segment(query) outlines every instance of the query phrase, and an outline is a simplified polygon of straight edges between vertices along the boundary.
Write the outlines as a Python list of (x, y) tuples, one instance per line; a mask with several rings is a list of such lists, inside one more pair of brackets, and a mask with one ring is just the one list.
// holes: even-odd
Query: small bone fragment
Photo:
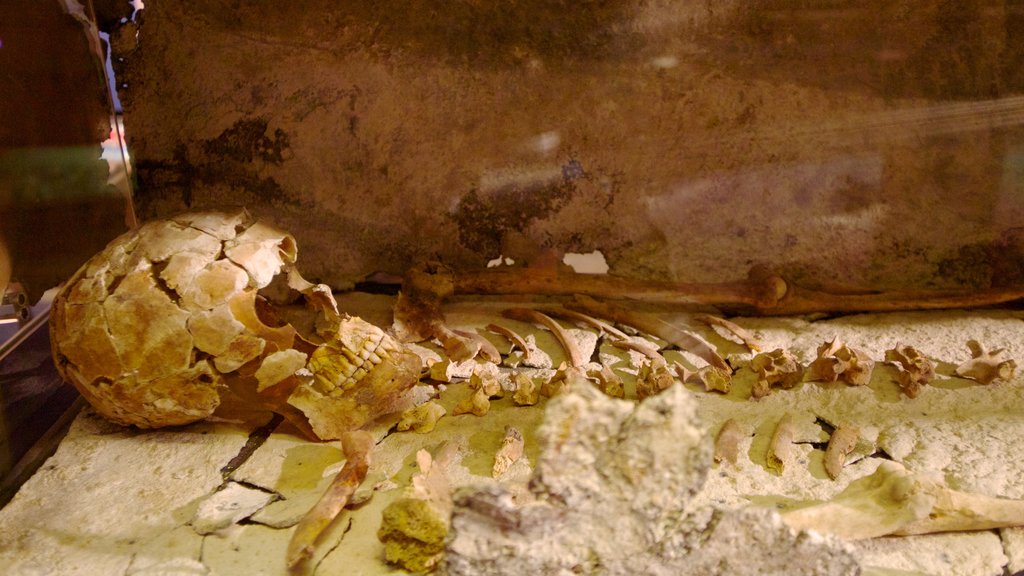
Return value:
[(500, 353), (494, 345), (485, 337), (475, 332), (459, 330), (452, 330), (455, 334), (468, 340), (475, 342), (479, 347), (479, 351), (486, 360), (496, 363), (501, 363), (501, 357)]
[(513, 381), (517, 386), (512, 398), (514, 403), (518, 406), (531, 406), (536, 404), (539, 400), (539, 393), (533, 378), (523, 372), (517, 371), (512, 374)]
[(732, 377), (730, 372), (710, 365), (703, 367), (696, 372), (694, 378), (703, 384), (706, 392), (717, 391), (727, 394), (730, 390)]
[(598, 332), (607, 334), (618, 340), (629, 340), (630, 338), (627, 334), (614, 326), (608, 323), (587, 314), (577, 311), (564, 308), (558, 308), (556, 309), (545, 309), (544, 312), (552, 316), (576, 321), (597, 330)]
[(757, 354), (751, 361), (750, 366), (759, 376), (752, 389), (752, 397), (761, 398), (769, 394), (772, 388), (777, 386), (786, 389), (796, 386), (803, 378), (804, 368), (790, 352), (781, 348), (777, 348), (769, 352)]
[(464, 414), (471, 413), (477, 416), (484, 416), (489, 412), (490, 404), (489, 396), (483, 388), (478, 388), (471, 391), (469, 395), (464, 398), (453, 408), (453, 415), (457, 416)]
[(762, 350), (763, 346), (752, 333), (740, 326), (728, 320), (714, 315), (703, 314), (695, 317), (698, 320), (710, 326), (718, 326), (728, 331), (740, 339), (749, 350), (756, 353)]
[(675, 383), (675, 379), (672, 373), (668, 368), (667, 363), (660, 355), (658, 358), (653, 358), (645, 362), (641, 365), (637, 375), (636, 384), (636, 395), (638, 400), (643, 400), (648, 397), (656, 395), (662, 392)]
[(521, 432), (513, 426), (507, 425), (505, 428), (505, 434), (501, 446), (495, 455), (495, 460), (492, 469), (492, 478), (498, 478), (501, 476), (514, 464), (521, 458), (524, 452), (524, 440)]
[(406, 431), (410, 430), (417, 433), (428, 433), (434, 429), (438, 420), (447, 413), (445, 408), (435, 401), (431, 400), (407, 411), (403, 412), (397, 426), (397, 431)]
[(499, 377), (499, 371), (497, 365), (488, 363), (477, 366), (470, 377), (469, 382), (470, 388), (483, 391), (486, 395), (488, 399), (497, 397), (498, 398), (503, 397), (504, 393)]
[(714, 458), (715, 462), (722, 462), (723, 460), (735, 465), (737, 463), (740, 451), (740, 443), (748, 436), (734, 418), (729, 418), (720, 428), (715, 438), (714, 445)]
[(987, 351), (977, 340), (970, 340), (967, 344), (971, 351), (972, 358), (957, 367), (955, 371), (959, 376), (977, 381), (983, 384), (988, 384), (996, 380), (1011, 380), (1017, 366), (1015, 361), (1007, 357), (1003, 348)]
[(935, 378), (935, 367), (933, 362), (913, 347), (897, 344), (894, 348), (885, 351), (885, 360), (895, 364), (897, 368), (897, 381), (903, 393), (912, 398), (917, 398), (923, 386), (928, 384)]
[(343, 467), (321, 498), (297, 525), (288, 544), (286, 559), (290, 574), (308, 574), (311, 569), (309, 564), (328, 529), (337, 519), (355, 491), (364, 479), (369, 467), (369, 453), (375, 444), (372, 434), (359, 430), (346, 434), (342, 439), (342, 445), (346, 460)]
[(595, 381), (599, 390), (600, 390), (608, 396), (621, 399), (625, 397), (625, 392), (623, 383), (621, 379), (610, 367), (602, 365), (601, 370), (591, 370), (587, 372), (588, 378)]
[(796, 430), (791, 414), (787, 413), (779, 420), (769, 445), (766, 457), (766, 464), (769, 469), (779, 474), (783, 472), (786, 465), (792, 460)]
[(305, 366), (307, 355), (295, 349), (287, 349), (272, 353), (263, 359), (262, 363), (255, 373), (255, 377), (257, 381), (257, 392), (260, 392), (286, 379)]
[(725, 361), (715, 350), (713, 346), (698, 336), (665, 321), (656, 315), (643, 313), (601, 302), (585, 296), (577, 296), (571, 307), (596, 316), (607, 318), (621, 324), (627, 325), (660, 338), (681, 349), (694, 353), (712, 365), (727, 370), (729, 366)]
[(832, 480), (836, 479), (840, 474), (848, 456), (857, 446), (859, 439), (860, 431), (858, 427), (846, 424), (842, 424), (834, 430), (827, 446), (824, 459), (824, 466), (827, 473)]
[(424, 572), (432, 569), (444, 558), (444, 548), (449, 529), (452, 504), (449, 481), (444, 470), (454, 451), (448, 443), (440, 451), (435, 461), (427, 451), (421, 449), (417, 454), (417, 462), (420, 471), (413, 478), (408, 494), (388, 505), (383, 511), (381, 526), (377, 533), (378, 539), (385, 545), (385, 558), (390, 563), (396, 564), (411, 572)]
[(610, 341), (612, 345), (617, 348), (634, 351), (642, 354), (649, 359), (660, 358), (661, 354), (656, 348), (640, 338), (633, 338), (628, 336), (624, 339)]
[(957, 531), (987, 530), (995, 528), (1024, 525), (1024, 500), (1011, 500), (952, 490), (943, 484), (927, 477), (909, 472), (902, 464), (892, 461), (884, 461), (873, 474), (855, 480), (844, 490), (829, 501), (810, 501), (781, 514), (785, 523), (798, 530), (814, 530), (823, 534), (831, 534), (846, 539), (861, 539), (892, 535), (908, 535)]
[(527, 308), (513, 308), (504, 311), (504, 315), (509, 318), (540, 324), (549, 329), (564, 349), (571, 365), (578, 368), (586, 364), (588, 360), (574, 339), (559, 323), (549, 316), (535, 310)]
[(836, 339), (821, 344), (817, 350), (817, 357), (808, 368), (809, 379), (813, 381), (834, 382), (840, 379), (850, 385), (865, 385), (869, 383), (874, 366), (874, 361), (863, 351), (850, 347)]
[(566, 382), (570, 372), (570, 368), (563, 361), (550, 379), (543, 382), (539, 391), (541, 395), (549, 398), (555, 396)]
[(502, 325), (490, 324), (485, 328), (490, 331), (505, 337), (516, 347), (519, 348), (522, 353), (525, 360), (529, 361), (530, 357), (530, 349), (524, 338), (511, 329)]

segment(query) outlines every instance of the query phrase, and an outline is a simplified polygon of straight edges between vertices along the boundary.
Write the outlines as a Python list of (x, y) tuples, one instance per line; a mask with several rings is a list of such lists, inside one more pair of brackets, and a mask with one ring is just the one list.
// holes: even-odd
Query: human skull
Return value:
[[(303, 431), (323, 439), (333, 439), (397, 408), (402, 394), (419, 379), (420, 360), (382, 330), (358, 318), (340, 314), (328, 286), (307, 283), (296, 271), (297, 247), (293, 236), (253, 217), (245, 210), (191, 213), (149, 223), (119, 237), (81, 267), (60, 290), (52, 305), (51, 336), (54, 360), (63, 378), (73, 384), (101, 415), (117, 423), (147, 428), (184, 424), (207, 418), (225, 401), (253, 410), (270, 410), (280, 413)], [(301, 295), (313, 316), (304, 328), (280, 320), (292, 307), (283, 305)]]

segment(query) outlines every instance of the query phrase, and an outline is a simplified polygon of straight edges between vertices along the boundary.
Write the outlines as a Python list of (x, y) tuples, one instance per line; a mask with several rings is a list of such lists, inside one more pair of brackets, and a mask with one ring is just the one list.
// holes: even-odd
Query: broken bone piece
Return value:
[(516, 371), (512, 373), (512, 380), (516, 388), (512, 398), (514, 404), (518, 406), (531, 406), (536, 404), (539, 400), (539, 392), (533, 378), (521, 371)]
[(341, 470), (315, 505), (296, 526), (288, 545), (286, 559), (290, 574), (307, 574), (311, 571), (309, 564), (315, 555), (331, 525), (336, 522), (342, 511), (366, 476), (369, 466), (369, 454), (374, 445), (374, 437), (367, 432), (359, 430), (346, 434), (342, 439), (342, 446), (346, 461)]
[(785, 389), (791, 389), (803, 380), (804, 369), (800, 362), (788, 351), (780, 348), (767, 352), (758, 354), (750, 361), (750, 366), (757, 374), (757, 379), (752, 389), (752, 397), (761, 398), (770, 394), (772, 388), (777, 387)]
[(514, 347), (519, 348), (525, 361), (529, 361), (531, 351), (525, 339), (516, 332), (506, 326), (495, 324), (488, 324), (486, 329), (496, 334), (498, 334), (508, 339)]
[(377, 534), (379, 540), (384, 544), (386, 561), (412, 572), (426, 572), (437, 566), (444, 556), (444, 546), (449, 530), (452, 505), (450, 484), (444, 469), (455, 450), (447, 443), (439, 452), (435, 461), (426, 450), (418, 450), (416, 458), (419, 471), (413, 478), (411, 486), (405, 495), (387, 506), (382, 513), (382, 522)]
[(525, 443), (522, 433), (514, 427), (507, 424), (501, 446), (496, 453), (494, 463), (492, 469), (492, 478), (499, 478), (514, 464), (523, 456)]
[(585, 365), (588, 360), (573, 336), (568, 333), (558, 322), (549, 316), (539, 311), (527, 308), (512, 308), (502, 312), (507, 318), (539, 324), (551, 331), (564, 350), (570, 365), (577, 368)]
[(997, 380), (1006, 381), (1012, 379), (1016, 368), (1016, 362), (1007, 356), (1004, 349), (1000, 348), (988, 351), (977, 340), (971, 340), (967, 342), (973, 358), (957, 366), (955, 371), (958, 376), (974, 380), (983, 384), (989, 384)]
[(833, 431), (827, 446), (824, 458), (824, 467), (831, 480), (837, 479), (843, 468), (849, 455), (857, 446), (860, 436), (860, 428), (847, 424), (842, 424)]
[(602, 365), (601, 369), (592, 369), (587, 372), (587, 377), (596, 383), (598, 389), (608, 396), (621, 399), (625, 397), (625, 391), (622, 379), (617, 375), (613, 369), (606, 365)]
[(416, 407), (402, 413), (397, 426), (398, 431), (411, 431), (423, 434), (430, 432), (434, 429), (438, 420), (447, 413), (445, 408), (434, 400), (430, 400)]
[(659, 394), (674, 384), (676, 380), (673, 374), (669, 369), (667, 363), (664, 358), (659, 355), (658, 357), (649, 359), (641, 365), (636, 378), (636, 398), (640, 400)]
[(731, 372), (717, 367), (708, 365), (700, 368), (691, 378), (703, 384), (705, 391), (709, 392), (714, 391), (726, 394), (730, 391), (732, 378)]
[(796, 436), (796, 427), (790, 413), (785, 413), (777, 424), (773, 433), (766, 455), (766, 465), (769, 470), (781, 475), (786, 466), (792, 461)]
[(494, 363), (501, 363), (501, 354), (489, 339), (474, 331), (452, 330), (456, 335), (474, 342), (474, 346), (482, 357), (487, 360)]
[(697, 335), (665, 321), (656, 315), (639, 312), (623, 307), (601, 302), (585, 296), (577, 296), (573, 303), (568, 306), (572, 309), (580, 311), (638, 329), (666, 341), (682, 350), (690, 352), (705, 360), (710, 364), (727, 371), (729, 366), (712, 345)]
[(917, 398), (923, 386), (928, 384), (935, 379), (935, 367), (934, 362), (912, 347), (898, 344), (893, 348), (885, 351), (885, 361), (895, 364), (897, 371), (897, 382), (902, 392), (910, 398)]
[(752, 333), (735, 323), (724, 318), (712, 315), (702, 314), (695, 317), (698, 320), (712, 327), (721, 327), (740, 339), (749, 350), (756, 353), (762, 350), (763, 346)]
[(480, 388), (470, 389), (470, 393), (457, 403), (453, 409), (453, 415), (457, 416), (465, 414), (472, 414), (481, 417), (486, 415), (490, 409), (490, 398), (484, 389)]
[(499, 378), (500, 372), (496, 364), (490, 363), (478, 364), (471, 375), (469, 381), (469, 388), (481, 390), (487, 395), (488, 399), (493, 398), (500, 398), (504, 396), (504, 392)]
[(720, 463), (724, 461), (734, 465), (738, 462), (740, 451), (740, 444), (745, 438), (749, 437), (749, 433), (745, 432), (738, 422), (733, 418), (729, 418), (721, 426), (715, 437), (713, 458), (715, 462)]
[(830, 500), (802, 502), (781, 514), (784, 522), (797, 530), (811, 530), (852, 540), (892, 535), (909, 535), (958, 531), (989, 530), (995, 528), (1024, 525), (1024, 500), (1011, 500), (952, 490), (942, 483), (924, 475), (911, 473), (902, 464), (892, 461), (883, 461), (873, 474), (855, 480), (844, 490)]
[(870, 381), (875, 362), (862, 350), (851, 347), (836, 339), (821, 344), (817, 350), (817, 357), (810, 365), (808, 369), (808, 379), (812, 381), (833, 382), (840, 380), (855, 386), (867, 385)]

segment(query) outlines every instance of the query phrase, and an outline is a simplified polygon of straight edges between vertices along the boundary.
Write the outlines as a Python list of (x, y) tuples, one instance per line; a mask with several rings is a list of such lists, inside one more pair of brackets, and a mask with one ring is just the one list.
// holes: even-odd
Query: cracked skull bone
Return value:
[[(278, 411), (305, 432), (331, 440), (394, 408), (403, 392), (419, 379), (419, 359), (374, 325), (338, 312), (329, 287), (308, 283), (296, 272), (297, 244), (291, 235), (240, 210), (232, 212), (198, 212), (150, 222), (117, 238), (85, 264), (66, 282), (54, 300), (51, 317), (52, 350), (58, 370), (104, 417), (121, 424), (149, 428), (184, 424), (207, 418), (228, 397), (248, 409)], [(312, 326), (304, 330), (278, 319), (284, 303), (300, 294), (316, 315)]]

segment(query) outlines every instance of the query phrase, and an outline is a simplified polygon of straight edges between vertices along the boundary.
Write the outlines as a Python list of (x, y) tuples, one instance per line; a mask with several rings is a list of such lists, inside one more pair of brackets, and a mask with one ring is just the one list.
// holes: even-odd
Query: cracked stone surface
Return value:
[[(755, 401), (748, 398), (756, 377), (746, 364), (752, 355), (736, 340), (678, 314), (665, 320), (689, 325), (738, 366), (729, 394), (705, 393), (699, 385), (685, 386), (709, 440), (724, 421), (733, 417), (750, 434), (740, 441), (737, 464), (711, 464), (702, 487), (688, 502), (686, 530), (710, 530), (722, 537), (748, 538), (747, 525), (789, 550), (821, 550), (822, 542), (777, 531), (768, 508), (785, 508), (797, 500), (828, 499), (890, 457), (913, 471), (929, 471), (941, 476), (952, 488), (1008, 498), (1024, 497), (1024, 463), (1013, 457), (1024, 434), (1024, 378), (984, 386), (953, 376), (954, 366), (971, 356), (965, 342), (973, 337), (990, 347), (1006, 347), (1011, 357), (1024, 358), (1024, 342), (1019, 339), (1024, 311), (981, 310), (925, 313), (859, 315), (814, 321), (809, 318), (734, 318), (764, 342), (766, 348), (785, 347), (806, 363), (821, 343), (836, 337), (878, 358), (897, 342), (912, 345), (937, 362), (938, 377), (915, 399), (901, 398), (892, 368), (879, 362), (869, 386), (805, 383)], [(319, 495), (344, 461), (335, 443), (311, 443), (278, 429), (225, 479), (219, 471), (239, 453), (253, 430), (226, 422), (199, 424), (179, 429), (143, 432), (116, 427), (87, 412), (80, 415), (58, 451), (0, 513), (0, 566), (11, 575), (49, 574), (281, 574), (291, 527)], [(408, 487), (418, 449), (436, 452), (444, 443), (455, 445), (457, 457), (445, 468), (452, 485), (463, 492), (510, 496), (514, 503), (529, 497), (528, 480), (546, 465), (539, 441), (549, 399), (531, 407), (515, 407), (509, 394), (493, 401), (487, 416), (451, 416), (452, 408), (468, 391), (459, 379), (438, 387), (436, 401), (449, 411), (430, 434), (390, 431), (397, 419), (383, 421), (372, 431), (380, 441), (372, 456), (369, 476), (322, 552), (316, 574), (393, 574), (396, 570), (382, 563), (382, 546), (376, 537), (382, 510)], [(868, 574), (978, 575), (995, 576), (1024, 569), (1024, 539), (1019, 528), (997, 531), (886, 538), (848, 544), (846, 548)], [(200, 507), (234, 484), (276, 499), (240, 522), (233, 522), (205, 538), (196, 533), (192, 521)], [(829, 480), (822, 463), (829, 427), (844, 421), (861, 428), (868, 447), (853, 454), (835, 481)], [(795, 424), (794, 460), (779, 473), (767, 469), (764, 458), (774, 428), (785, 413)], [(471, 329), (502, 320), (499, 303), (455, 302), (447, 310), (452, 325)], [(507, 424), (523, 431), (525, 456), (498, 481), (489, 476)], [(600, 358), (623, 378), (629, 396), (642, 357), (598, 341)], [(367, 318), (388, 318), (389, 298), (346, 298), (341, 305)], [(513, 325), (557, 362), (565, 357), (550, 334), (526, 324)], [(666, 349), (669, 358), (699, 369), (701, 360), (691, 354)], [(571, 494), (587, 486), (586, 475), (564, 487)], [(737, 571), (755, 552), (736, 552)], [(686, 549), (693, 544), (683, 539), (665, 549)], [(533, 368), (534, 376), (550, 375), (553, 370)], [(579, 538), (594, 537), (583, 525)]]

